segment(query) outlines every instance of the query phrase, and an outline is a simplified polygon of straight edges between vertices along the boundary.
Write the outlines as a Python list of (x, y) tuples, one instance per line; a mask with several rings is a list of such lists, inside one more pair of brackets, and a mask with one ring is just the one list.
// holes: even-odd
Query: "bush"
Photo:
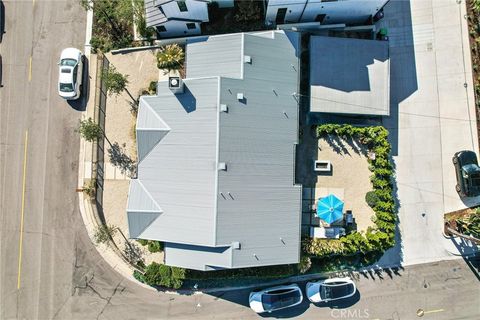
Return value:
[(306, 273), (310, 268), (311, 268), (312, 264), (310, 257), (306, 256), (302, 256), (298, 265), (298, 271), (302, 274)]
[(140, 272), (136, 270), (134, 270), (133, 275), (134, 278), (138, 281), (142, 283), (145, 283), (145, 279), (144, 275)]
[(237, 3), (236, 13), (234, 17), (235, 22), (240, 23), (247, 23), (252, 21), (256, 21), (261, 19), (261, 9), (259, 1), (249, 0), (245, 0), (239, 1)]
[(370, 207), (373, 209), (379, 200), (379, 198), (375, 191), (370, 191), (366, 193), (365, 200)]
[(138, 242), (143, 246), (147, 246), (148, 251), (152, 253), (160, 252), (164, 250), (163, 249), (164, 247), (163, 242), (159, 241), (149, 240), (141, 239), (137, 239)]
[(157, 85), (157, 81), (151, 81), (148, 88), (148, 92), (151, 94), (156, 92)]
[(181, 287), (186, 274), (186, 270), (182, 268), (172, 267), (153, 262), (147, 266), (145, 271), (144, 278), (146, 284), (153, 286), (160, 286), (177, 289)]
[(342, 241), (335, 239), (326, 239), (312, 238), (308, 238), (303, 241), (302, 247), (305, 253), (313, 255), (318, 257), (321, 256), (325, 256), (335, 254), (342, 254), (346, 249), (344, 244)]
[(149, 241), (144, 239), (137, 239), (137, 243), (138, 242), (143, 246), (147, 245)]
[(157, 67), (160, 69), (165, 69), (169, 71), (172, 70), (178, 70), (183, 67), (184, 57), (184, 52), (182, 48), (177, 44), (170, 44), (172, 45), (167, 45), (161, 48), (157, 54)]
[(148, 250), (152, 253), (160, 252), (163, 251), (163, 243), (159, 241), (149, 241), (148, 246)]

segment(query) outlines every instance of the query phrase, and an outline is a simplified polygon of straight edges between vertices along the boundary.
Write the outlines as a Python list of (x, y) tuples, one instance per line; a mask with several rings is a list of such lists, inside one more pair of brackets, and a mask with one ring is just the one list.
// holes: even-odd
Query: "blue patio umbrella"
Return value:
[(318, 217), (324, 221), (329, 224), (342, 218), (343, 216), (343, 209), (344, 203), (334, 195), (331, 194), (323, 198), (319, 199), (317, 206), (317, 213)]

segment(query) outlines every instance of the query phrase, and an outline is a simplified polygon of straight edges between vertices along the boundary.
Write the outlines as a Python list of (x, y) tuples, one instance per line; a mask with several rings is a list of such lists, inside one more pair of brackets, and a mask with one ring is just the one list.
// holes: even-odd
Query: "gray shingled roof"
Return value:
[(148, 27), (154, 27), (159, 25), (167, 21), (168, 20), (164, 13), (159, 9), (158, 4), (155, 3), (155, 0), (144, 0), (145, 15), (146, 25)]
[[(135, 229), (138, 238), (165, 241), (166, 264), (204, 270), (295, 263), (299, 260), (300, 242), (301, 186), (294, 185), (295, 155), (298, 127), (298, 104), (296, 98), (299, 65), (298, 56), (299, 34), (279, 31), (252, 34), (239, 34), (206, 38), (206, 42), (187, 43), (187, 75), (202, 75), (208, 78), (192, 78), (184, 80), (186, 90), (184, 94), (176, 96), (168, 90), (166, 81), (158, 84), (158, 96), (141, 97), (137, 125), (137, 142), (142, 155), (138, 170), (138, 179), (146, 189), (131, 187), (128, 202), (129, 227)], [(150, 215), (141, 216), (137, 198), (145, 197), (145, 189), (161, 209), (153, 223)], [(158, 131), (167, 128), (169, 133), (155, 139), (138, 135), (142, 131)], [(251, 64), (243, 62), (244, 54), (253, 58)], [(219, 163), (226, 163), (227, 171), (218, 170)], [(228, 112), (219, 111), (222, 104), (228, 105)], [(244, 93), (244, 100), (237, 100), (237, 93)], [(217, 61), (221, 68), (215, 68), (212, 61)], [(239, 243), (240, 248), (235, 250), (233, 243)], [(203, 57), (210, 57), (204, 65)], [(231, 48), (241, 51), (235, 54)]]
[(312, 36), (310, 40), (310, 62), (311, 112), (320, 112), (346, 114), (373, 115), (389, 115), (390, 104), (389, 97), (389, 79), (390, 75), (389, 46), (387, 41), (369, 40)]

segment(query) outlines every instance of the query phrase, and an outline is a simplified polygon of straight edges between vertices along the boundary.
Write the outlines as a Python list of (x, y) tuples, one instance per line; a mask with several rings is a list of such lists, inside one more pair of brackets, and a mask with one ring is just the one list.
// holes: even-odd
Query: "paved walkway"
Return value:
[(385, 8), (385, 18), (381, 24), (388, 29), (390, 38), (391, 72), (391, 117), (384, 120), (384, 125), (390, 130), (397, 175), (401, 245), (390, 251), (381, 262), (387, 264), (402, 262), (406, 265), (441, 260), (459, 253), (454, 243), (442, 236), (444, 213), (479, 203), (480, 198), (471, 199), (465, 203), (457, 196), (455, 189), (456, 179), (451, 159), (455, 151), (466, 149), (478, 151), (478, 140), (475, 122), (475, 111), (467, 23), (464, 17), (466, 10), (465, 2), (452, 0), (426, 0), (396, 1), (392, 0)]

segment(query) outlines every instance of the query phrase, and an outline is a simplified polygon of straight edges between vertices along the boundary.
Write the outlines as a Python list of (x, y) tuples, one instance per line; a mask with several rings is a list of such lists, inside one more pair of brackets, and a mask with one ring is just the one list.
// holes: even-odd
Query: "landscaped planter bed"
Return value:
[(376, 157), (369, 157), (369, 168), (372, 173), (371, 180), (374, 192), (378, 199), (373, 207), (375, 214), (374, 221), (375, 227), (369, 227), (365, 233), (361, 232), (353, 232), (339, 239), (318, 239), (308, 238), (304, 240), (302, 244), (303, 250), (308, 256), (319, 258), (330, 256), (350, 256), (359, 254), (363, 255), (375, 253), (375, 255), (380, 254), (384, 252), (395, 244), (395, 234), (396, 208), (393, 193), (393, 185), (392, 180), (394, 173), (391, 161), (390, 154), (391, 147), (388, 141), (388, 131), (384, 128), (380, 126), (370, 127), (356, 127), (349, 125), (326, 124), (317, 127), (317, 136), (320, 137), (330, 134), (335, 134), (345, 139), (352, 138), (356, 139), (366, 146), (370, 153), (374, 153)]

